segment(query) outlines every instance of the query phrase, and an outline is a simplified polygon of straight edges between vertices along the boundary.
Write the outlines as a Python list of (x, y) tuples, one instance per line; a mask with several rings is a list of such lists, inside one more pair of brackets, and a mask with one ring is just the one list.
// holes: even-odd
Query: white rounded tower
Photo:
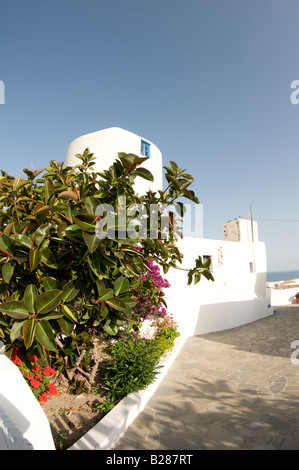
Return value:
[(87, 147), (96, 158), (94, 168), (96, 172), (108, 169), (118, 157), (119, 152), (131, 153), (141, 157), (145, 156), (150, 158), (141, 165), (150, 171), (154, 177), (154, 182), (150, 182), (138, 176), (135, 181), (135, 192), (139, 194), (143, 194), (149, 190), (155, 191), (163, 189), (162, 155), (157, 146), (148, 140), (129, 131), (116, 127), (112, 127), (78, 137), (70, 143), (66, 153), (65, 166), (74, 166), (80, 163), (80, 161), (75, 154), (82, 154)]

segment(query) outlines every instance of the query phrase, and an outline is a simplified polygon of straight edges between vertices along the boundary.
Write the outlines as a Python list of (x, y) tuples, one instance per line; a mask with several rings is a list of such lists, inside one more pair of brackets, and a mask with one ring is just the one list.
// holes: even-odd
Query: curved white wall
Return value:
[(162, 155), (157, 146), (147, 139), (137, 135), (129, 131), (116, 127), (112, 127), (81, 136), (70, 143), (66, 153), (65, 166), (73, 166), (81, 162), (75, 155), (83, 153), (86, 148), (89, 148), (96, 158), (95, 171), (102, 171), (109, 168), (118, 156), (118, 152), (132, 153), (141, 157), (141, 140), (144, 140), (150, 144), (150, 158), (141, 165), (146, 168), (154, 175), (154, 182), (150, 182), (139, 177), (135, 179), (135, 192), (141, 194), (149, 190), (155, 191), (163, 189), (162, 160)]
[[(198, 284), (187, 286), (187, 272), (171, 268), (166, 276), (172, 287), (165, 290), (165, 296), (169, 311), (177, 322), (179, 327), (179, 331), (188, 335), (195, 335), (228, 329), (248, 323), (272, 314), (274, 310), (269, 307), (270, 301), (266, 291), (266, 250), (264, 242), (238, 242), (193, 238), (186, 238), (178, 241), (178, 247), (184, 256), (182, 264), (178, 266), (188, 270), (195, 266), (195, 259), (199, 256), (207, 255), (212, 257), (212, 263), (211, 268), (215, 281), (208, 281), (203, 276)], [(251, 268), (255, 264), (253, 272)]]

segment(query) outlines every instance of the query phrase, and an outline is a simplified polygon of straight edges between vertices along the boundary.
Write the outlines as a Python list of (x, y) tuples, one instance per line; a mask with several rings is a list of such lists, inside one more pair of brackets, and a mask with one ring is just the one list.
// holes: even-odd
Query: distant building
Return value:
[(86, 148), (89, 148), (96, 158), (95, 171), (102, 171), (109, 168), (118, 157), (118, 152), (132, 153), (138, 156), (143, 156), (150, 158), (141, 165), (150, 171), (154, 177), (154, 182), (150, 182), (138, 176), (135, 181), (135, 192), (139, 194), (146, 193), (150, 188), (153, 192), (163, 188), (162, 159), (162, 154), (156, 145), (150, 141), (131, 132), (117, 127), (112, 127), (78, 137), (70, 143), (66, 153), (65, 164), (70, 166), (74, 166), (80, 162), (75, 155), (83, 153)]

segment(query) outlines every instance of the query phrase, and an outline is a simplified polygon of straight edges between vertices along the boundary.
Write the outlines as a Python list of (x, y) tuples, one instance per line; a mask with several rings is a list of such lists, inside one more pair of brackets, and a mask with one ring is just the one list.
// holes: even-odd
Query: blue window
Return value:
[(150, 157), (150, 145), (149, 143), (142, 140), (141, 143), (141, 153), (143, 156)]

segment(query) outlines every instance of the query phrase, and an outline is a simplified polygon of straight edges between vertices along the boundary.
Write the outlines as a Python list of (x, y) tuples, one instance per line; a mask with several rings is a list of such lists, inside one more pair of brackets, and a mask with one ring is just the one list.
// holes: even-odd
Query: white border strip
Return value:
[(131, 394), (123, 399), (98, 423), (67, 450), (111, 450), (116, 444), (146, 405), (149, 400), (154, 394), (157, 388), (167, 373), (185, 342), (188, 336), (182, 334), (174, 340), (174, 346), (170, 354), (168, 353), (166, 357), (166, 361), (160, 361), (159, 365), (163, 365), (153, 383), (149, 385), (146, 389)]

